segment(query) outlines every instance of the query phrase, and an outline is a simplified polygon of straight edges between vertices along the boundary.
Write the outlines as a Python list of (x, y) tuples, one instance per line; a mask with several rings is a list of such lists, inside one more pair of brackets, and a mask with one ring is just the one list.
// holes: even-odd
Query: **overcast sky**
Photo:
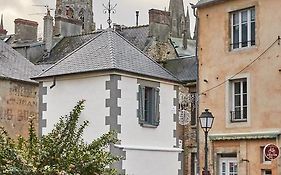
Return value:
[[(47, 12), (43, 7), (33, 6), (36, 5), (41, 5), (48, 4), (51, 8), (55, 8), (55, 0), (0, 0), (0, 14), (4, 14), (4, 27), (8, 32), (10, 34), (14, 33), (14, 21), (16, 18), (20, 18), (32, 20), (39, 22), (39, 35), (43, 36), (42, 35), (43, 29), (43, 25), (42, 27), (44, 12)], [(135, 25), (135, 11), (138, 10), (140, 11), (139, 24), (148, 24), (148, 10), (152, 8), (163, 10), (166, 8), (168, 11), (169, 0), (111, 0), (112, 4), (117, 4), (116, 9), (116, 13), (112, 15), (112, 19), (114, 23), (123, 24), (127, 26), (131, 26)], [(107, 18), (107, 14), (103, 14), (103, 8), (102, 3), (107, 4), (109, 0), (93, 0), (94, 2), (93, 6), (94, 14), (94, 22), (96, 22), (96, 26), (99, 28), (102, 23), (104, 29), (108, 27), (106, 22)], [(185, 7), (189, 6), (189, 10), (191, 19), (191, 26), (193, 30), (194, 24), (194, 19), (189, 3), (195, 3), (199, 0), (184, 0)]]

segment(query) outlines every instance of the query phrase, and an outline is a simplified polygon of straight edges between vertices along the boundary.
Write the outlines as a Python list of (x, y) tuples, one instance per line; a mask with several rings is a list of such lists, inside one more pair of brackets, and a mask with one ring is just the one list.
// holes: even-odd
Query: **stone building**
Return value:
[[(255, 0), (202, 0), (197, 4), (199, 19), (199, 64), (200, 112), (206, 108), (210, 109), (215, 118), (213, 126), (209, 134), (209, 159), (208, 161), (210, 173), (216, 175), (231, 175), (235, 174), (248, 175), (281, 175), (281, 158), (271, 159), (267, 157), (263, 149), (268, 143), (275, 144), (279, 149), (281, 144), (281, 110), (280, 106), (281, 92), (281, 56), (280, 42), (281, 10), (280, 12), (281, 1)], [(200, 145), (205, 145), (203, 133), (200, 133)], [(203, 160), (204, 152), (202, 146), (200, 150), (201, 160)], [(202, 170), (204, 161), (201, 161), (200, 169)], [(276, 155), (277, 150), (273, 149)]]
[(56, 0), (55, 21), (55, 35), (59, 35), (66, 36), (75, 35), (83, 33), (88, 33), (92, 32), (95, 28), (95, 25), (93, 21), (93, 4), (92, 0)]
[(20, 134), (27, 137), (28, 131), (28, 121), (29, 117), (35, 117), (36, 121), (38, 116), (38, 83), (37, 83), (29, 78), (39, 73), (38, 69), (30, 62), (24, 58), (21, 54), (14, 50), (8, 45), (1, 41), (0, 42), (0, 126), (5, 128), (8, 132), (10, 136), (14, 138)]

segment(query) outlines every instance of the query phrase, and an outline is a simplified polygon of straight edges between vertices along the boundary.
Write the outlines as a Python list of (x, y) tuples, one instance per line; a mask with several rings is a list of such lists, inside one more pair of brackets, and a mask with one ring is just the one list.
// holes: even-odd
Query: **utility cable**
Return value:
[(233, 75), (229, 78), (227, 79), (215, 86), (200, 93), (199, 92), (199, 96), (202, 95), (206, 95), (206, 93), (211, 91), (219, 87), (224, 84), (228, 81), (233, 78), (237, 75), (239, 74), (249, 67), (255, 62), (258, 60), (269, 50), (276, 44), (277, 41), (279, 46), (280, 44), (280, 39), (281, 39), (279, 35), (278, 38), (264, 51), (256, 58), (243, 68), (239, 71)]

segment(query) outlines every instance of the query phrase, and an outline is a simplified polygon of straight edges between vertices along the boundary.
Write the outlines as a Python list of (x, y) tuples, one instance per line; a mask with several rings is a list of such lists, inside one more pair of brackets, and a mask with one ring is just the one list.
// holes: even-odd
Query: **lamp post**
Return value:
[(205, 109), (204, 113), (203, 111), (199, 118), (201, 127), (203, 129), (205, 136), (205, 150), (204, 148), (205, 154), (205, 160), (204, 175), (208, 175), (208, 146), (207, 148), (208, 144), (207, 142), (208, 134), (209, 130), (211, 129), (213, 124), (214, 118), (211, 112), (209, 112), (209, 109)]

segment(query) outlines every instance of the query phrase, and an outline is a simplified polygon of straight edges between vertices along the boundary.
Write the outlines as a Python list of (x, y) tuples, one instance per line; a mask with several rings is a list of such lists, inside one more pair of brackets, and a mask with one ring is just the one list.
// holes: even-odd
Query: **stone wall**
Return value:
[(9, 80), (0, 79), (1, 88), (0, 91), (0, 126), (3, 126), (7, 130), (9, 135), (14, 138), (20, 134), (26, 137), (28, 134), (28, 119), (33, 115), (36, 119), (37, 124), (38, 112), (38, 88), (37, 84), (28, 83)]

